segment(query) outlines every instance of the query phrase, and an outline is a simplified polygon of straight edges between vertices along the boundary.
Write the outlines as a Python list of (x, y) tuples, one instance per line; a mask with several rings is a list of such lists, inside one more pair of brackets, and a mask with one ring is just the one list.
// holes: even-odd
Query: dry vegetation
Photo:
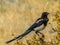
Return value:
[[(50, 13), (48, 17), (49, 17), (49, 22), (47, 26), (44, 30), (45, 31), (40, 31), (45, 35), (44, 42), (45, 40), (44, 45), (52, 45), (53, 42), (54, 44), (55, 45), (60, 45), (60, 0), (0, 0), (0, 45), (6, 45), (5, 41), (6, 43), (6, 41), (15, 37), (19, 35), (25, 31), (35, 20), (41, 16), (42, 12), (46, 11)], [(37, 35), (33, 32), (32, 32), (26, 36), (22, 39), (17, 42), (18, 41), (15, 41), (9, 44), (12, 45), (42, 45), (41, 41)], [(55, 30), (57, 32), (53, 32), (52, 28), (53, 27)], [(53, 24), (52, 25), (52, 27), (51, 26), (49, 23)]]

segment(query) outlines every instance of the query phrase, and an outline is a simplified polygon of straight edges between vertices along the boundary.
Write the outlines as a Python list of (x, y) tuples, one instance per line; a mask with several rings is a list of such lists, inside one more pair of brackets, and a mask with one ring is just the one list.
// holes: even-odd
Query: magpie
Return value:
[[(49, 13), (47, 12), (43, 12), (41, 17), (36, 20), (24, 33), (18, 36), (13, 39), (6, 42), (7, 43), (9, 43), (15, 40), (17, 40), (21, 39), (32, 31), (35, 31), (36, 35), (37, 33), (38, 35), (39, 31), (43, 30), (46, 26), (49, 20), (48, 17), (47, 17)], [(42, 34), (41, 32), (40, 34)]]

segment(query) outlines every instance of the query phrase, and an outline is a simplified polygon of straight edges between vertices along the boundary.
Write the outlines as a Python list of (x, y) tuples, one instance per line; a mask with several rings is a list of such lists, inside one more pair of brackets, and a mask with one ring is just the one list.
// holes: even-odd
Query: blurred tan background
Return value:
[[(50, 13), (49, 16), (48, 16), (50, 20), (48, 21), (51, 22), (54, 28), (57, 27), (55, 26), (56, 25), (56, 22), (53, 22), (53, 23), (51, 21), (53, 17), (54, 18), (54, 16), (56, 14), (56, 12), (58, 10), (59, 0), (0, 0), (0, 45), (5, 45), (5, 43), (7, 40), (11, 39), (23, 33), (25, 30), (28, 29), (29, 26), (32, 25), (35, 22), (35, 20), (41, 16), (42, 12), (46, 11)], [(49, 37), (55, 34), (55, 33), (54, 34), (49, 34), (49, 31), (43, 31), (44, 34), (47, 35), (46, 38), (49, 38), (50, 41), (50, 38)], [(32, 35), (34, 35), (36, 33), (32, 32), (22, 39), (22, 40), (25, 40), (26, 38), (32, 37)], [(45, 30), (51, 30), (51, 26), (49, 26), (49, 24), (47, 26)], [(47, 28), (47, 27), (49, 27)], [(55, 26), (55, 27), (54, 26)], [(12, 44), (11, 45), (12, 45)]]

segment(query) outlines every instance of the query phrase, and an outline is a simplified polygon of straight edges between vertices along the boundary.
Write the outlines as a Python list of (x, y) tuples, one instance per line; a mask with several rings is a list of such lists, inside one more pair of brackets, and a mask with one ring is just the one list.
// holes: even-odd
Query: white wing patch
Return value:
[(44, 19), (39, 19), (41, 20), (36, 21), (36, 23), (38, 23)]
[(41, 26), (34, 28), (34, 31), (36, 31), (44, 29), (44, 24), (41, 25)]

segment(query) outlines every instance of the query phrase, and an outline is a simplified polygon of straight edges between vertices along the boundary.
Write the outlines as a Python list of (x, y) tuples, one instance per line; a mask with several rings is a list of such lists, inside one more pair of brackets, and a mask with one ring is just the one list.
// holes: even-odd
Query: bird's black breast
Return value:
[(49, 20), (47, 17), (44, 22), (43, 22), (45, 26), (46, 26)]

